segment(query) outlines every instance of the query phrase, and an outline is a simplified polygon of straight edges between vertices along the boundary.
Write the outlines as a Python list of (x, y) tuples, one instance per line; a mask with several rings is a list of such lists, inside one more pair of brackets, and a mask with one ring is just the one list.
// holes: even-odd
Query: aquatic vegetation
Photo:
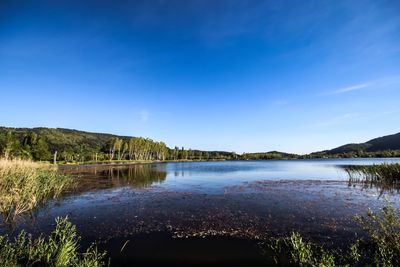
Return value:
[(67, 218), (57, 218), (55, 228), (48, 238), (41, 236), (34, 240), (32, 236), (23, 231), (15, 238), (11, 239), (7, 236), (0, 236), (0, 266), (8, 266), (12, 267), (25, 266), (33, 266), (76, 267), (96, 267), (105, 266), (105, 252), (99, 252), (94, 243), (83, 253), (78, 252), (79, 248), (80, 237), (77, 234), (76, 227), (69, 222)]
[(387, 206), (382, 209), (382, 215), (380, 216), (371, 210), (367, 211), (367, 216), (356, 216), (356, 221), (361, 225), (363, 229), (369, 236), (369, 240), (366, 240), (366, 254), (370, 256), (372, 261), (371, 264), (378, 266), (400, 266), (400, 211), (391, 206)]
[(331, 252), (327, 251), (320, 247), (310, 242), (304, 241), (301, 235), (297, 232), (293, 232), (291, 236), (286, 238), (275, 239), (270, 246), (275, 253), (276, 254), (274, 258), (276, 264), (280, 264), (282, 260), (280, 257), (289, 258), (290, 263), (303, 267), (312, 266), (323, 266), (330, 267), (337, 266), (335, 262), (335, 255)]
[(355, 219), (365, 232), (368, 238), (356, 240), (349, 248), (348, 251), (344, 252), (337, 250), (326, 250), (320, 246), (303, 240), (302, 236), (294, 231), (290, 237), (274, 239), (269, 246), (274, 251), (275, 255), (274, 259), (277, 264), (281, 262), (283, 258), (289, 258), (290, 263), (300, 267), (311, 266), (325, 266), (329, 267), (338, 266), (382, 266), (387, 267), (400, 266), (400, 211), (391, 206), (387, 206), (382, 209), (381, 215), (376, 214), (371, 210), (367, 211), (367, 216), (356, 216)]
[(350, 182), (356, 182), (360, 181), (366, 183), (380, 184), (393, 186), (396, 185), (400, 185), (400, 164), (396, 163), (397, 164), (378, 164), (366, 166), (346, 166), (345, 169), (348, 174), (350, 178)]
[(16, 159), (12, 160), (0, 159), (0, 211), (5, 221), (12, 221), (20, 214), (31, 211), (38, 205), (45, 202), (45, 200), (58, 197), (61, 193), (73, 184), (73, 178), (67, 175), (63, 175), (57, 172), (57, 169), (48, 164)]

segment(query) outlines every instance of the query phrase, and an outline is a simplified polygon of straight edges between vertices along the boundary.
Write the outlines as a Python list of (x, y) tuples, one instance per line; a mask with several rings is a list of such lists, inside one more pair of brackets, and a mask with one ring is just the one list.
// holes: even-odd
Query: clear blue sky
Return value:
[(186, 148), (248, 152), (276, 150), (301, 153), (330, 148), (350, 142), (359, 142), (400, 131), (400, 1), (337, 0), (295, 1), (180, 0), (110, 1), (10, 1), (0, 2), (0, 125), (16, 127), (59, 127), (127, 135), (142, 136), (164, 141), (170, 146), (178, 145)]

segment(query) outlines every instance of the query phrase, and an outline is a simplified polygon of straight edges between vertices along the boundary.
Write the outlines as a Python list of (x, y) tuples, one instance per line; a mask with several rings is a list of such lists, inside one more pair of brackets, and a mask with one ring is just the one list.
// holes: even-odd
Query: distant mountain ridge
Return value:
[(372, 139), (364, 143), (353, 143), (347, 144), (330, 150), (320, 151), (327, 154), (338, 154), (356, 152), (374, 152), (390, 150), (400, 150), (400, 133), (384, 136)]

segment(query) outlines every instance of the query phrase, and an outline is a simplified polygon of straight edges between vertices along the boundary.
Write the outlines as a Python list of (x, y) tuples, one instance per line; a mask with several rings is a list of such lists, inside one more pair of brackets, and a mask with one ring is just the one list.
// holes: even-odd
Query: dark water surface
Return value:
[(259, 243), (269, 237), (286, 236), (295, 230), (312, 240), (330, 246), (345, 246), (360, 233), (352, 218), (357, 214), (365, 214), (368, 207), (377, 210), (389, 202), (399, 207), (399, 194), (396, 190), (384, 191), (378, 188), (366, 188), (361, 185), (348, 185), (348, 177), (342, 166), (376, 164), (384, 162), (400, 162), (400, 159), (328, 159), (322, 160), (270, 161), (238, 161), (167, 163), (120, 166), (97, 166), (63, 167), (62, 171), (77, 176), (78, 183), (76, 188), (57, 201), (52, 201), (37, 210), (33, 217), (27, 216), (20, 218), (12, 231), (8, 225), (1, 224), (0, 232), (26, 230), (33, 233), (47, 233), (52, 229), (55, 216), (67, 216), (76, 225), (85, 245), (94, 240), (99, 241), (99, 246), (110, 252), (112, 266), (139, 266), (166, 263), (186, 265), (190, 264), (239, 265), (246, 263), (263, 265), (271, 263), (260, 255)]

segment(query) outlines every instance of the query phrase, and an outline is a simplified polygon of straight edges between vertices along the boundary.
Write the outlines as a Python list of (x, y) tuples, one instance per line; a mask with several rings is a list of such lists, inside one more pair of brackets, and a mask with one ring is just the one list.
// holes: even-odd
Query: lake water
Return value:
[(278, 161), (230, 161), (167, 163), (120, 166), (93, 166), (63, 167), (62, 171), (77, 176), (78, 183), (76, 188), (59, 199), (39, 208), (33, 216), (24, 216), (12, 227), (2, 224), (0, 232), (17, 232), (22, 229), (35, 234), (47, 233), (52, 229), (55, 216), (67, 216), (76, 225), (85, 245), (94, 240), (110, 253), (112, 266), (148, 265), (160, 263), (186, 264), (201, 263), (235, 264), (248, 263), (266, 265), (266, 259), (260, 255), (258, 243), (270, 237), (283, 236), (299, 230), (305, 237), (329, 246), (345, 246), (357, 235), (362, 234), (352, 218), (357, 214), (365, 214), (367, 208), (378, 210), (388, 203), (399, 206), (399, 193), (395, 190), (385, 191), (379, 188), (349, 185), (345, 165), (364, 165), (400, 162), (400, 159), (386, 159), (334, 159)]
[[(124, 166), (90, 166), (68, 167), (63, 169), (67, 172), (82, 174), (86, 176), (98, 176), (99, 179), (121, 176), (132, 177), (130, 186), (134, 188), (148, 187), (152, 186), (179, 191), (200, 191), (209, 193), (214, 191), (218, 193), (225, 189), (226, 186), (237, 185), (246, 182), (250, 182), (268, 180), (272, 181), (285, 180), (308, 180), (331, 181), (348, 181), (348, 176), (343, 167), (350, 165), (368, 165), (386, 163), (395, 163), (400, 162), (399, 158), (386, 158), (378, 159), (373, 158), (369, 159), (326, 159), (304, 160), (280, 160), (258, 161), (222, 161), (200, 162), (160, 163), (160, 164)], [(145, 176), (145, 179), (138, 176)]]

